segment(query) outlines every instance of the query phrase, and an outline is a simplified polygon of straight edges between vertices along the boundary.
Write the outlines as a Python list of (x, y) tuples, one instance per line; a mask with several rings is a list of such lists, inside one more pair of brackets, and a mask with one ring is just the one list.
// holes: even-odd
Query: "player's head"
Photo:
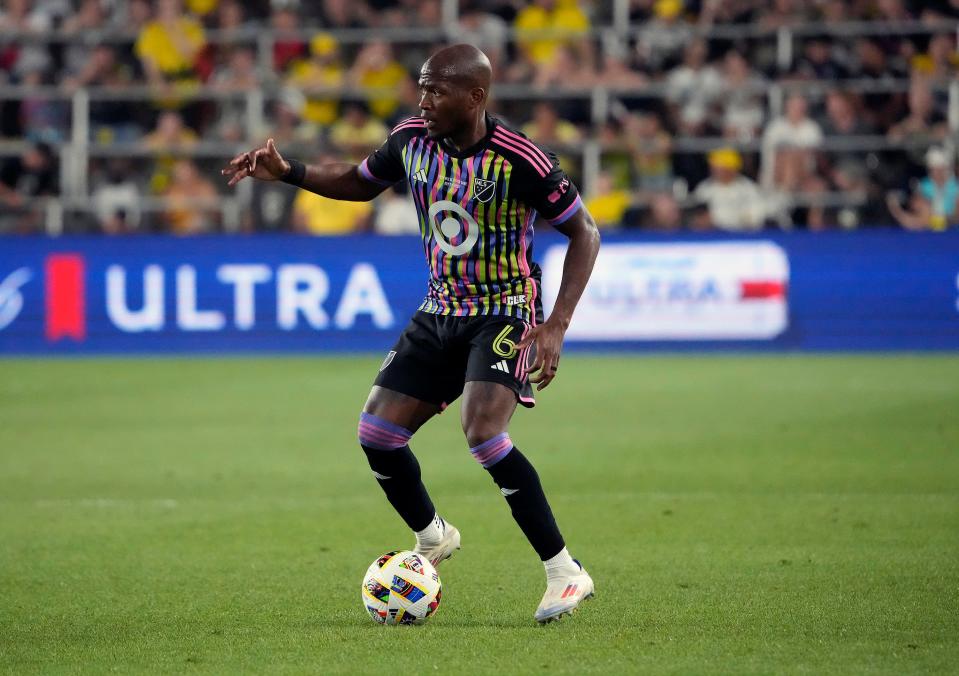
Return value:
[(452, 134), (466, 127), (484, 112), (490, 86), (492, 74), (489, 60), (484, 53), (472, 45), (459, 44), (444, 48), (432, 55), (422, 67), (419, 80), (421, 114), (428, 122), (427, 130), (430, 137), (441, 138)]

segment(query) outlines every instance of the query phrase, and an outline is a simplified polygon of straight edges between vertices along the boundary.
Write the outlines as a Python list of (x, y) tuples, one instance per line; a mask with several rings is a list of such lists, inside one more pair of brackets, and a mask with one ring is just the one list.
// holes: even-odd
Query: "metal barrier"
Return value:
[[(97, 101), (134, 101), (148, 103), (156, 99), (157, 91), (143, 86), (120, 90), (101, 88), (68, 91), (60, 87), (21, 87), (2, 85), (0, 99), (44, 98), (61, 100), (70, 107), (69, 140), (59, 145), (62, 198), (43, 201), (47, 233), (61, 233), (64, 209), (83, 209), (89, 196), (88, 169), (91, 158), (122, 157), (147, 157), (152, 154), (135, 144), (101, 144), (90, 140), (90, 104)], [(279, 35), (271, 30), (247, 29), (236, 31), (208, 31), (207, 38), (212, 45), (247, 41), (256, 46), (262, 87), (238, 94), (207, 89), (177, 94), (186, 100), (243, 103), (246, 142), (238, 144), (208, 142), (177, 151), (177, 155), (224, 159), (246, 148), (254, 139), (255, 131), (267, 127), (266, 103), (282, 94), (283, 87), (277, 83), (270, 58), (276, 37), (309, 39), (313, 32), (303, 31)], [(795, 42), (814, 35), (847, 36), (932, 34), (959, 30), (959, 21), (910, 22), (847, 22), (840, 24), (811, 24), (773, 30), (754, 25), (691, 26), (694, 33), (709, 39), (775, 39), (778, 65), (785, 70), (792, 62)], [(544, 90), (522, 85), (495, 85), (494, 99), (503, 102), (550, 100), (575, 101), (588, 107), (590, 119), (596, 125), (606, 120), (613, 104), (620, 98), (666, 99), (666, 84), (658, 82), (635, 89), (607, 88)], [(343, 44), (360, 44), (374, 38), (401, 44), (428, 44), (457, 38), (458, 3), (454, 0), (443, 0), (443, 26), (392, 31), (357, 29), (332, 31)], [(774, 83), (749, 90), (764, 97), (769, 118), (779, 114), (785, 88), (816, 94), (835, 89), (860, 93), (907, 92), (909, 81), (847, 80), (843, 81)], [(598, 41), (636, 37), (642, 28), (628, 23), (628, 0), (614, 0), (609, 24), (593, 26), (585, 34)], [(834, 137), (826, 139), (821, 152), (868, 152), (908, 148), (909, 141), (893, 141), (880, 136), (866, 137)], [(579, 147), (562, 149), (565, 154), (579, 158), (584, 191), (588, 193), (595, 183), (605, 149), (593, 135)], [(705, 153), (730, 141), (719, 137), (677, 137), (673, 142), (674, 152)], [(951, 132), (959, 135), (959, 81), (933, 83), (936, 90), (948, 94), (948, 119)], [(28, 34), (0, 32), (0, 39), (20, 42), (63, 43), (80, 39), (76, 36), (60, 33)], [(349, 86), (337, 89), (310, 89), (304, 93), (331, 95), (342, 101), (361, 100), (383, 91)], [(225, 200), (224, 226), (236, 227), (235, 215), (249, 199), (249, 187), (242, 187), (235, 196)], [(131, 44), (137, 36), (126, 32), (101, 32), (97, 37), (102, 42)], [(0, 142), (0, 157), (21, 153), (25, 144), (5, 141)], [(733, 144), (745, 151), (758, 151), (758, 140)], [(839, 194), (816, 197), (817, 202), (840, 203), (844, 197)], [(509, 36), (515, 40), (521, 33), (510, 27)], [(554, 35), (546, 30), (535, 37)], [(535, 36), (523, 30), (523, 37)]]

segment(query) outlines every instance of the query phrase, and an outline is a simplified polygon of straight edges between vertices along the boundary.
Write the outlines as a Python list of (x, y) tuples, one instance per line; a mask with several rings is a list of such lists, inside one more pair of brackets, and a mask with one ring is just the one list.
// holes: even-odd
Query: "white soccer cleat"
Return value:
[(450, 523), (443, 521), (444, 532), (442, 538), (438, 544), (431, 546), (422, 546), (417, 544), (413, 551), (418, 554), (425, 556), (435, 568), (441, 562), (451, 557), (455, 551), (461, 548), (461, 538), (458, 529)]
[(580, 568), (579, 574), (560, 577), (548, 582), (547, 589), (541, 602), (534, 615), (535, 620), (541, 624), (545, 624), (559, 619), (565, 615), (571, 615), (584, 600), (591, 598), (594, 594), (594, 582), (579, 562), (575, 561)]

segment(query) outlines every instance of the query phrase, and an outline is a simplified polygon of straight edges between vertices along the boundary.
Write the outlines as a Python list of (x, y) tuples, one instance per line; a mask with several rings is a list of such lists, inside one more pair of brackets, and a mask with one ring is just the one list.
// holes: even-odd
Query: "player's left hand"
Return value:
[(516, 344), (516, 349), (520, 350), (535, 342), (535, 361), (530, 371), (531, 375), (530, 381), (537, 384), (537, 390), (541, 390), (548, 386), (556, 376), (565, 332), (561, 325), (548, 320), (542, 324), (531, 329), (527, 336)]

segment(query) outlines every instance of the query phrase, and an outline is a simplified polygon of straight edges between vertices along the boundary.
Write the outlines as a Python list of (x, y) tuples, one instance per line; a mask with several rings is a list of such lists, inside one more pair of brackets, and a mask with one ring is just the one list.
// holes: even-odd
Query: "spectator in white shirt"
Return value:
[(734, 232), (745, 232), (756, 231), (762, 228), (765, 214), (764, 202), (758, 186), (754, 181), (741, 174), (742, 162), (740, 154), (732, 148), (723, 148), (712, 151), (709, 155), (710, 177), (700, 183), (693, 192), (693, 197), (696, 202), (707, 207), (697, 222), (698, 227), (711, 228)]
[(820, 125), (808, 116), (806, 99), (800, 93), (793, 93), (788, 96), (785, 103), (785, 115), (773, 120), (767, 127), (764, 133), (762, 143), (762, 183), (764, 187), (770, 187), (789, 193), (796, 192), (806, 189), (806, 184), (815, 177), (815, 152), (822, 145), (823, 135)]
[(683, 64), (671, 71), (666, 83), (668, 100), (677, 109), (680, 128), (685, 134), (696, 135), (702, 134), (704, 126), (711, 108), (723, 90), (723, 78), (717, 69), (707, 63), (708, 51), (707, 43), (700, 38), (689, 43), (684, 51)]

